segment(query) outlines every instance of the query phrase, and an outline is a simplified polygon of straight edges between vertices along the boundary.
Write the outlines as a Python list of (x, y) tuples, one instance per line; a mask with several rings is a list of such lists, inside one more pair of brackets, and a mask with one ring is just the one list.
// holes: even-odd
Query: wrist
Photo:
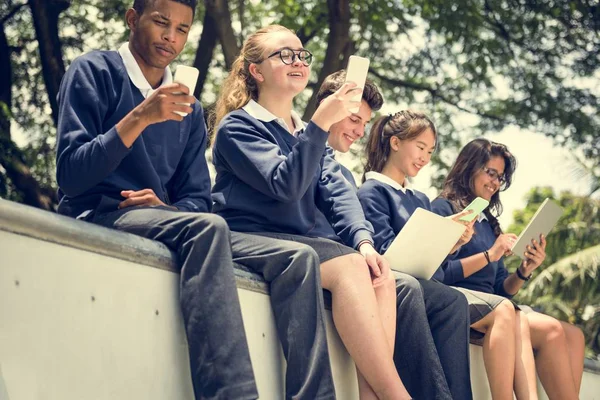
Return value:
[[(369, 239), (364, 239), (360, 241), (356, 248), (358, 251), (362, 253), (361, 249), (374, 249), (373, 241), (372, 243)], [(366, 248), (365, 245), (368, 245)]]
[(516, 270), (515, 272), (518, 278), (524, 281), (528, 281), (531, 279), (532, 275), (532, 273), (527, 274), (522, 272), (521, 271), (521, 266), (519, 266)]

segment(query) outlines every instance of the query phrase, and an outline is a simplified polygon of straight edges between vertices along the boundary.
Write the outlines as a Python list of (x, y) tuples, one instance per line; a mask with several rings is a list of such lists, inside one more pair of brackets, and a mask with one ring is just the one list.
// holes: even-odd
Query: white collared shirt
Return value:
[(411, 186), (409, 182), (405, 179), (405, 185), (403, 186), (391, 178), (385, 175), (374, 171), (370, 171), (365, 174), (365, 179), (368, 180), (373, 179), (388, 185), (396, 190), (400, 190), (405, 194), (407, 190), (414, 194), (414, 190)]
[[(144, 98), (148, 98), (157, 89), (153, 89), (147, 80), (129, 48), (129, 43), (125, 42), (119, 47), (118, 52), (122, 58), (128, 75), (133, 84), (139, 89)], [(160, 86), (172, 83), (173, 79), (171, 70), (166, 66)]]
[(478, 222), (482, 222), (484, 220), (488, 220), (487, 216), (486, 216), (483, 212), (478, 215)]
[[(290, 131), (284, 119), (276, 116), (254, 100), (250, 98), (250, 100), (242, 109), (248, 113), (249, 115), (258, 120), (264, 122), (271, 122), (274, 120), (287, 130)], [(292, 110), (291, 115), (292, 120), (295, 126), (295, 129), (291, 135), (296, 136), (305, 128), (306, 124), (302, 120), (299, 115), (299, 114)]]

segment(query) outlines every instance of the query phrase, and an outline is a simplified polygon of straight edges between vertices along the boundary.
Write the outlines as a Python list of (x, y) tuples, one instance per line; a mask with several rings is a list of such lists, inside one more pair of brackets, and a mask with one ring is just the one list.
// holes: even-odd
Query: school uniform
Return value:
[[(227, 115), (220, 123), (213, 151), (213, 161), (217, 174), (213, 191), (214, 211), (225, 219), (233, 231), (253, 232), (308, 244), (316, 251), (322, 263), (335, 257), (354, 253), (359, 244), (364, 241), (372, 242), (372, 228), (365, 218), (355, 193), (341, 172), (339, 165), (326, 150), (327, 133), (311, 121), (305, 126), (297, 115), (293, 114), (297, 129), (292, 135), (282, 121), (252, 99), (246, 106)], [(336, 241), (310, 234), (316, 225), (318, 210), (324, 215), (340, 240)]]
[[(506, 292), (504, 288), (504, 281), (509, 275), (504, 265), (503, 258), (495, 262), (491, 262), (478, 271), (468, 277), (464, 276), (461, 259), (489, 250), (495, 242), (496, 238), (493, 229), (486, 216), (481, 213), (474, 225), (474, 233), (470, 241), (459, 249), (455, 258), (444, 262), (440, 268), (443, 272), (443, 282), (463, 290), (470, 304), (470, 314), (471, 324), (480, 320), (493, 311), (503, 300), (510, 299), (514, 296)], [(452, 204), (447, 199), (439, 197), (432, 202), (432, 211), (443, 216), (454, 214), (460, 210), (454, 211)], [(483, 335), (472, 332), (472, 337), (478, 339)], [(520, 308), (513, 303), (516, 309)]]
[[(288, 315), (278, 326), (285, 354), (292, 372), (286, 383), (288, 398), (335, 398), (329, 363), (324, 324), (319, 309), (320, 278), (316, 254), (303, 246), (290, 242), (270, 240), (260, 236), (231, 232), (223, 218), (211, 213), (210, 182), (205, 156), (207, 136), (201, 107), (198, 101), (191, 105), (193, 112), (181, 121), (167, 121), (148, 126), (129, 149), (123, 145), (115, 125), (154, 92), (125, 42), (118, 51), (93, 51), (74, 60), (63, 78), (58, 99), (60, 109), (57, 132), (57, 179), (59, 186), (59, 213), (160, 241), (176, 252), (181, 263), (180, 300), (188, 343), (193, 388), (197, 399), (254, 399), (258, 397), (239, 304), (233, 266), (235, 261), (250, 267), (257, 264), (270, 275), (277, 276), (286, 271), (291, 272), (271, 286), (271, 296), (276, 313)], [(141, 206), (118, 209), (122, 190), (138, 190), (150, 188), (166, 206), (155, 207)], [(286, 341), (286, 335), (279, 328), (309, 321), (298, 334), (304, 342), (302, 348)], [(299, 316), (286, 312), (309, 293), (307, 303), (314, 308), (309, 314)], [(171, 71), (166, 67), (161, 84), (172, 82)]]
[[(461, 293), (434, 280), (419, 280), (402, 273), (402, 278), (397, 280), (398, 306), (398, 321), (394, 359), (402, 379), (412, 396), (421, 399), (439, 399), (443, 398), (462, 399), (473, 398), (470, 382), (469, 348), (469, 327), (468, 308), (466, 299)], [(381, 173), (370, 171), (365, 174), (366, 180), (357, 192), (366, 217), (374, 227), (375, 248), (382, 254), (387, 250), (397, 234), (404, 226), (414, 211), (419, 207), (430, 210), (430, 204), (426, 195), (407, 186), (403, 186)]]

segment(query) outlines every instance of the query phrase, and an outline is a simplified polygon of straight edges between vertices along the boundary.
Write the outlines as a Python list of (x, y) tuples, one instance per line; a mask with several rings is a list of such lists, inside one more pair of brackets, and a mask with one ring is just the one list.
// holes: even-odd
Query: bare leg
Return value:
[(570, 359), (571, 369), (577, 393), (579, 393), (582, 379), (584, 365), (585, 351), (585, 338), (581, 329), (573, 325), (563, 321), (560, 321), (561, 325), (565, 331)]
[(538, 374), (546, 392), (551, 400), (556, 399), (564, 400), (577, 399), (578, 395), (573, 377), (566, 334), (560, 322), (554, 318), (536, 312), (527, 314), (530, 327), (532, 346), (537, 351), (536, 358), (536, 365)]
[[(379, 286), (374, 289), (380, 316), (388, 343), (390, 350), (390, 357), (393, 357), (395, 341), (396, 323), (396, 286), (394, 277), (391, 273), (389, 278)], [(357, 368), (360, 396), (360, 400), (377, 399), (373, 389), (369, 386), (364, 377)]]
[[(332, 307), (334, 322), (341, 338), (364, 378), (359, 377), (361, 398), (396, 399), (406, 399), (410, 398), (396, 370), (380, 314), (368, 267), (361, 255), (355, 254), (338, 257), (321, 264), (322, 286), (332, 292)], [(390, 306), (395, 307), (395, 296)], [(364, 387), (365, 382), (369, 383), (370, 388)], [(371, 387), (373, 394), (368, 391)]]
[(515, 341), (516, 347), (515, 370), (515, 376), (514, 389), (517, 399), (538, 400), (537, 385), (537, 378), (534, 358), (530, 335), (530, 329), (526, 315), (520, 311), (516, 311), (516, 318)]
[(472, 328), (485, 334), (483, 348), (484, 361), (492, 395), (493, 400), (513, 400), (513, 390), (515, 363), (515, 312), (514, 307), (511, 302), (505, 300), (490, 313), (482, 319), (471, 325)]

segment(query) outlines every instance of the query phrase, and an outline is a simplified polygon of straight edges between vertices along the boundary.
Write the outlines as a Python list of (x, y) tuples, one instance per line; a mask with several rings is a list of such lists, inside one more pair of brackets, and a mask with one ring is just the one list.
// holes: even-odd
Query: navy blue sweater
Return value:
[(59, 106), (59, 116), (57, 134), (57, 175), (60, 202), (58, 212), (75, 217), (86, 210), (95, 209), (103, 196), (112, 198), (114, 206), (124, 199), (119, 192), (123, 190), (152, 189), (161, 200), (182, 210), (205, 212), (210, 211), (210, 180), (205, 158), (206, 132), (202, 109), (198, 101), (192, 106), (194, 111), (181, 122), (169, 121), (148, 126), (129, 149), (123, 143), (117, 133), (115, 126), (121, 119), (144, 100), (143, 96), (130, 80), (120, 55), (115, 51), (93, 51), (74, 60), (63, 78), (58, 98)]
[(355, 193), (342, 174), (338, 163), (325, 153), (328, 134), (311, 121), (296, 138), (275, 121), (261, 122), (241, 109), (229, 113), (219, 125), (213, 152), (213, 160), (217, 173), (216, 181), (213, 190), (214, 211), (226, 219), (232, 230), (246, 232), (278, 232), (308, 236), (310, 231), (315, 227), (318, 209), (322, 211), (343, 243), (354, 248), (363, 240), (371, 240), (372, 227), (365, 219)]
[[(405, 191), (397, 190), (391, 186), (375, 179), (367, 179), (358, 190), (358, 196), (367, 220), (372, 224), (375, 232), (374, 236), (375, 248), (381, 254), (385, 253), (399, 232), (407, 223), (411, 215), (415, 212), (417, 208), (421, 208), (431, 211), (431, 206), (428, 197), (423, 193), (415, 190), (407, 189)], [(431, 279), (443, 280), (443, 271), (438, 269)]]
[[(341, 242), (341, 240), (336, 234), (332, 227), (327, 218), (321, 211), (317, 210), (316, 224), (314, 228), (307, 234), (308, 236), (323, 237), (335, 241)], [(351, 171), (340, 163), (338, 163), (341, 172), (346, 179), (352, 186), (355, 191), (357, 190), (357, 186)], [(335, 152), (331, 147), (327, 147), (326, 151), (328, 155), (335, 159)]]
[[(487, 250), (492, 247), (495, 242), (496, 238), (488, 219), (484, 219), (475, 223), (474, 228), (475, 232), (470, 241), (459, 249), (458, 253), (454, 259), (446, 261), (441, 267), (444, 271), (444, 277), (443, 282), (449, 285), (457, 286), (482, 292), (495, 294), (509, 298), (513, 297), (504, 290), (504, 282), (508, 275), (502, 257), (499, 261), (490, 263), (475, 273), (465, 278), (461, 261), (460, 260)], [(437, 198), (432, 203), (432, 211), (443, 216), (451, 215), (455, 213), (450, 202), (444, 198)]]

